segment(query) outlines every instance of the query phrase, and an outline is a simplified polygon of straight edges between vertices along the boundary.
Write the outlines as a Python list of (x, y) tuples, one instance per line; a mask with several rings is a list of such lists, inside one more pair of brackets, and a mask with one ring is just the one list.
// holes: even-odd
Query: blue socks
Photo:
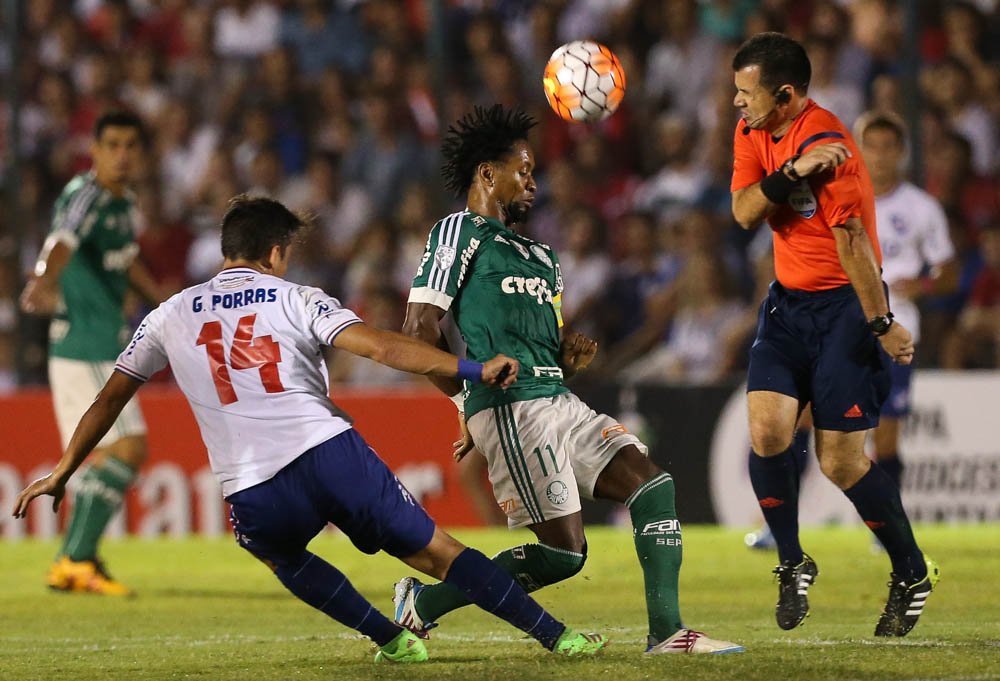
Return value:
[(401, 627), (388, 619), (365, 599), (352, 585), (345, 575), (336, 568), (310, 552), (304, 550), (299, 558), (276, 568), (275, 573), (284, 586), (298, 598), (346, 626), (367, 636), (380, 647), (389, 643), (402, 631)]
[(552, 650), (567, 627), (550, 615), (517, 584), (510, 575), (480, 552), (467, 547), (453, 562), (444, 581), (466, 594), (470, 601), (482, 609), (504, 620), (538, 640), (545, 648)]
[(901, 479), (904, 466), (897, 454), (893, 454), (877, 461), (877, 465), (881, 467), (895, 484), (897, 488), (901, 489)]
[[(299, 557), (276, 568), (275, 574), (285, 587), (300, 599), (339, 622), (369, 637), (379, 646), (388, 645), (403, 629), (387, 618), (358, 593), (344, 574), (314, 554), (304, 550)], [(452, 563), (445, 582), (465, 593), (471, 602), (532, 636), (548, 649), (552, 650), (567, 627), (550, 615), (535, 601), (504, 571), (478, 551), (466, 548)]]
[(798, 535), (798, 507), (799, 471), (796, 459), (792, 452), (795, 445), (793, 440), (793, 445), (780, 454), (766, 458), (752, 453), (749, 460), (749, 472), (752, 485), (763, 515), (775, 538), (780, 562), (796, 565), (803, 560), (803, 554)]
[(923, 555), (916, 544), (908, 518), (902, 505), (899, 488), (881, 467), (873, 464), (865, 475), (853, 487), (843, 491), (854, 505), (863, 520), (883, 545), (891, 560), (893, 572), (908, 583), (918, 582), (926, 576), (926, 567)]

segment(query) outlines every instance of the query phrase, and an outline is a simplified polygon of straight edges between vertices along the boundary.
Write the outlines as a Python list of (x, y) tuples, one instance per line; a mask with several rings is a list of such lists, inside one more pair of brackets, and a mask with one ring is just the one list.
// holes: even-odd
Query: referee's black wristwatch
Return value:
[(795, 169), (794, 164), (800, 158), (800, 154), (796, 154), (785, 161), (780, 169), (788, 178), (795, 182), (799, 182), (802, 178)]
[(869, 320), (868, 327), (875, 336), (883, 336), (888, 332), (893, 323), (894, 317), (893, 313), (891, 311), (883, 315), (878, 315)]

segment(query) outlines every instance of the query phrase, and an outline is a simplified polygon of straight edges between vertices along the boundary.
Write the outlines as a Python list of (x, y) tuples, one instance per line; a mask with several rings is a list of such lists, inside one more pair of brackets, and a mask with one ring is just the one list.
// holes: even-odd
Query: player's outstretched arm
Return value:
[(120, 372), (115, 371), (84, 415), (77, 427), (64, 454), (52, 472), (28, 485), (16, 498), (13, 513), (14, 517), (24, 518), (30, 501), (36, 497), (47, 494), (53, 496), (53, 511), (57, 511), (64, 495), (66, 483), (84, 460), (110, 429), (122, 410), (142, 384)]
[(398, 333), (374, 328), (362, 323), (356, 323), (341, 331), (334, 340), (333, 346), (393, 368), (411, 373), (452, 378), (458, 378), (481, 382), (506, 388), (515, 383), (519, 365), (516, 360), (500, 355), (482, 364), (464, 361), (453, 355), (414, 338)]
[[(402, 331), (405, 335), (415, 338), (446, 352), (450, 351), (445, 336), (441, 333), (440, 322), (446, 313), (443, 309), (428, 303), (408, 303)], [(449, 377), (429, 376), (430, 382), (449, 397), (457, 395), (461, 392), (463, 387), (461, 381)]]

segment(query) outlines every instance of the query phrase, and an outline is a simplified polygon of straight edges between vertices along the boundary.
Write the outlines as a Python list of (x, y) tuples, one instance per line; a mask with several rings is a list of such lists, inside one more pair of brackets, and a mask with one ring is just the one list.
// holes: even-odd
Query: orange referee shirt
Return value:
[(767, 131), (753, 130), (747, 135), (743, 134), (744, 121), (738, 123), (734, 138), (734, 163), (731, 192), (756, 184), (795, 154), (803, 154), (818, 144), (840, 142), (850, 149), (852, 156), (836, 169), (806, 178), (792, 191), (788, 203), (779, 207), (767, 220), (773, 231), (776, 278), (785, 288), (809, 291), (832, 289), (850, 283), (838, 257), (832, 228), (845, 224), (848, 218), (859, 217), (870, 238), (879, 266), (882, 260), (876, 229), (874, 191), (861, 155), (850, 133), (836, 117), (810, 100), (782, 138), (775, 140)]

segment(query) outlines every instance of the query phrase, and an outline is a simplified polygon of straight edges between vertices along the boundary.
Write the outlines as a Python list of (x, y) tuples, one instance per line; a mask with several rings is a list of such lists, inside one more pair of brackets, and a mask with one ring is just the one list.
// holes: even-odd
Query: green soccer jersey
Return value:
[(130, 197), (116, 197), (97, 183), (92, 173), (77, 175), (66, 187), (56, 201), (54, 218), (47, 242), (49, 247), (56, 242), (64, 243), (74, 251), (59, 279), (61, 303), (50, 325), (50, 356), (90, 361), (114, 361), (131, 336), (123, 315), (123, 304), (128, 285), (128, 269), (139, 250), (133, 231), (133, 204)]
[(427, 303), (451, 311), (467, 345), (468, 358), (482, 363), (500, 353), (519, 360), (521, 367), (517, 382), (506, 391), (477, 383), (469, 385), (465, 405), (467, 417), (485, 408), (567, 392), (559, 365), (561, 316), (560, 307), (563, 284), (557, 257), (550, 247), (514, 233), (496, 219), (465, 211), (445, 217), (433, 227), (409, 296), (410, 303)]

